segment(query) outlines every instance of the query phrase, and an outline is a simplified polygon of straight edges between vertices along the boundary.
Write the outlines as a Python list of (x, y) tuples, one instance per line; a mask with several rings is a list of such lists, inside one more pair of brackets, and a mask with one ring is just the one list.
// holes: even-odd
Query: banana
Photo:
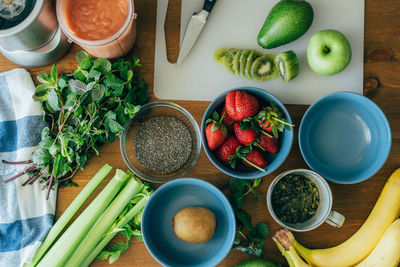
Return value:
[(390, 177), (386, 183), (370, 215), (360, 229), (351, 237), (347, 241), (335, 247), (324, 249), (309, 249), (294, 241), (294, 245), (298, 253), (310, 264), (314, 266), (333, 267), (340, 267), (353, 266), (360, 262), (370, 254), (388, 228), (398, 216), (400, 211), (400, 169), (397, 169)]
[(295, 240), (293, 234), (287, 229), (282, 229), (278, 231), (277, 231), (272, 239), (276, 244), (278, 248), (286, 259), (289, 265), (289, 267), (310, 267), (312, 266), (308, 264), (303, 261), (298, 254), (293, 245)]
[(384, 267), (395, 267), (399, 265), (400, 259), (400, 219), (395, 220), (385, 232), (375, 248), (368, 257), (363, 260), (360, 264), (356, 265), (356, 267), (377, 267), (375, 266)]

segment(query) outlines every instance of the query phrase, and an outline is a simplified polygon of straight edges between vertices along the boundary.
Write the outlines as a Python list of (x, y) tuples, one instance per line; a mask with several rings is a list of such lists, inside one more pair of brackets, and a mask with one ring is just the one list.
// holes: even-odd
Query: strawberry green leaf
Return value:
[[(237, 160), (236, 158), (233, 158), (229, 163), (230, 166), (234, 169), (235, 169)], [(233, 156), (228, 157), (230, 158)]]
[(208, 124), (212, 122), (213, 122), (215, 121), (211, 118), (210, 118), (206, 120), (206, 124)]
[(225, 125), (223, 124), (220, 125), (221, 131), (224, 137), (227, 133), (227, 129)]
[(218, 121), (219, 120), (219, 116), (217, 112), (215, 110), (212, 115), (213, 119), (213, 120)]
[(240, 151), (240, 153), (246, 154), (252, 151), (253, 150), (249, 147), (243, 147)]
[(213, 132), (217, 131), (220, 127), (220, 125), (214, 122), (211, 127), (211, 132)]
[(271, 125), (271, 127), (273, 134), (276, 138), (279, 136), (278, 133), (278, 131), (275, 125)]
[(242, 122), (240, 122), (239, 127), (240, 125), (240, 129), (244, 131), (248, 131), (249, 127), (250, 126), (246, 123)]

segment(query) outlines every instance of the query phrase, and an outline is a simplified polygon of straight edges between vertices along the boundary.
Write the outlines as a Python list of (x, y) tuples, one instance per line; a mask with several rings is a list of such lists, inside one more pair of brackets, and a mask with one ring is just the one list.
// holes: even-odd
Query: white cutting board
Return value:
[[(158, 0), (157, 7), (156, 42), (155, 59), (154, 92), (159, 99), (190, 100), (212, 100), (219, 94), (228, 89), (244, 86), (252, 86), (261, 88), (271, 93), (287, 104), (310, 104), (324, 95), (337, 91), (351, 91), (362, 94), (363, 90), (363, 53), (364, 31), (364, 0), (308, 0), (314, 10), (314, 20), (310, 29), (299, 39), (289, 44), (274, 49), (266, 50), (258, 46), (256, 40), (259, 31), (269, 11), (279, 1), (275, 0), (218, 0), (215, 5), (201, 34), (189, 54), (181, 65), (168, 63), (165, 42), (164, 27), (168, 4), (168, 0)], [(298, 77), (286, 84), (281, 81), (279, 77), (271, 81), (263, 82), (252, 81), (229, 73), (225, 68), (214, 61), (212, 57), (213, 53), (216, 48), (232, 48), (255, 49), (261, 52), (274, 54), (293, 49), (298, 55), (300, 66), (300, 72)], [(352, 47), (353, 56), (350, 64), (343, 72), (329, 77), (321, 76), (313, 72), (308, 65), (306, 57), (306, 49), (308, 41), (313, 34), (323, 29), (336, 29), (343, 33), (348, 39)], [(182, 0), (181, 29), (181, 41), (192, 13), (201, 10), (204, 0)]]

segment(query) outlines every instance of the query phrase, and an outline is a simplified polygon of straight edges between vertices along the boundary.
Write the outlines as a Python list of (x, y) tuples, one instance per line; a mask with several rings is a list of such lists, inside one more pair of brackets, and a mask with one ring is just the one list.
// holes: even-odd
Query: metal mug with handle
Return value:
[[(331, 225), (336, 227), (340, 227), (343, 225), (345, 218), (342, 214), (332, 209), (333, 199), (331, 190), (326, 180), (317, 173), (313, 171), (305, 169), (296, 169), (288, 171), (282, 173), (273, 180), (270, 185), (268, 189), (267, 196), (267, 206), (270, 213), (274, 220), (279, 224), (289, 229), (294, 231), (301, 232), (312, 230), (318, 227), (325, 222)], [(272, 207), (271, 200), (273, 190), (278, 181), (289, 174), (297, 174), (305, 177), (312, 181), (316, 186), (319, 192), (320, 202), (316, 213), (313, 217), (306, 221), (301, 223), (293, 224), (286, 223), (281, 221), (276, 215)]]

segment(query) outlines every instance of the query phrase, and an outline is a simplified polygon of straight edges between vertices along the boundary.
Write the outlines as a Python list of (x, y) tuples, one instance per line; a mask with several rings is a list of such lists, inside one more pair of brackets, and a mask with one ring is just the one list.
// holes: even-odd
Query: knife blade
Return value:
[(190, 20), (184, 35), (176, 63), (177, 65), (181, 64), (186, 57), (188, 55), (199, 36), (203, 28), (206, 23), (207, 19), (217, 0), (205, 0), (205, 2), (202, 10), (193, 14)]

